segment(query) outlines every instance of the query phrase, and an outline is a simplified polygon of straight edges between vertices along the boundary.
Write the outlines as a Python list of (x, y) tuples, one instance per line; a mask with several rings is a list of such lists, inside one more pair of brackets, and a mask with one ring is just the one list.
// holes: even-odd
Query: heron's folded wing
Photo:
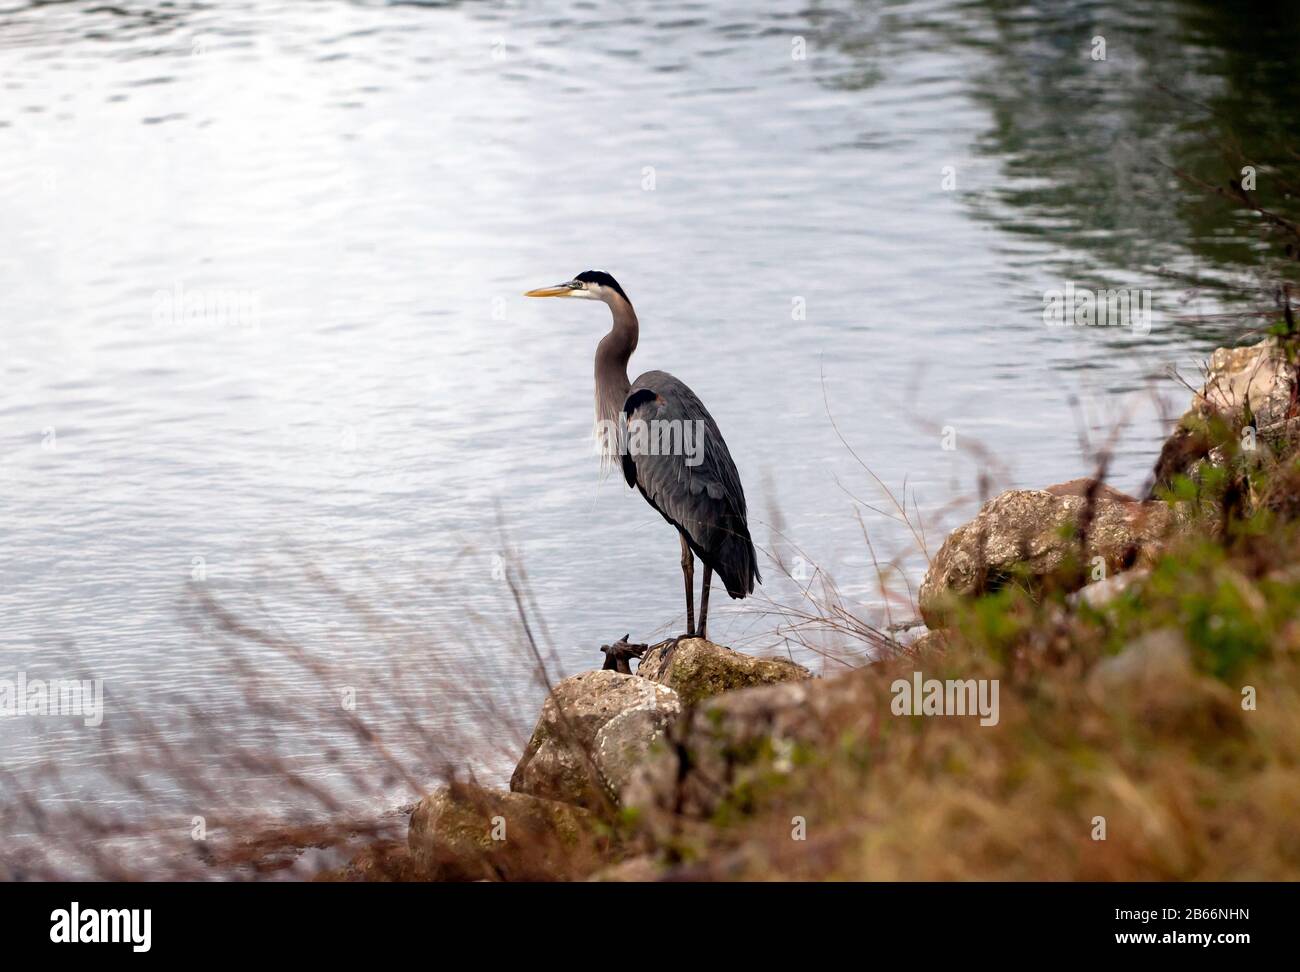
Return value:
[(638, 485), (667, 518), (687, 529), (702, 546), (707, 544), (710, 531), (731, 528), (730, 517), (745, 518), (746, 506), (739, 475), (715, 421), (697, 396), (681, 381), (663, 372), (648, 372), (636, 380), (623, 406), (629, 425), (624, 470), (630, 484)]

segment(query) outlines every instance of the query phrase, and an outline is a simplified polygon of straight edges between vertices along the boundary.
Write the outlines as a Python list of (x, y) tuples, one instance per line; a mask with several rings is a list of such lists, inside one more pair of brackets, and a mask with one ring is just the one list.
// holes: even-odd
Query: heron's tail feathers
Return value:
[(726, 533), (714, 556), (706, 560), (723, 581), (730, 596), (735, 599), (741, 599), (752, 593), (756, 582), (761, 583), (761, 576), (757, 563), (757, 556), (745, 522), (741, 519), (734, 529)]

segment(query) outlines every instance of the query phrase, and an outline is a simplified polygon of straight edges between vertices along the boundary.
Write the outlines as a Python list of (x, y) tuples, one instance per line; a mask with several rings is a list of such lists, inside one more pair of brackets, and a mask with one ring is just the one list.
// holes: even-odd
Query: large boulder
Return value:
[(1297, 375), (1295, 364), (1287, 361), (1286, 350), (1277, 338), (1270, 337), (1253, 346), (1215, 349), (1209, 360), (1205, 384), (1193, 401), (1193, 409), (1200, 412), (1240, 413), (1247, 409), (1261, 427), (1269, 426), (1290, 416)]
[(670, 652), (668, 644), (656, 646), (646, 653), (636, 675), (670, 687), (680, 696), (683, 705), (692, 705), (702, 700), (733, 690), (812, 678), (812, 673), (790, 660), (779, 658), (760, 658), (744, 654), (699, 638), (681, 639)]
[(1231, 434), (1249, 421), (1263, 440), (1284, 436), (1294, 425), (1297, 366), (1287, 360), (1287, 347), (1274, 336), (1252, 346), (1216, 349), (1208, 361), (1204, 386), (1194, 395), (1191, 407), (1181, 418), (1163, 447), (1153, 472), (1147, 498), (1153, 498), (1159, 489), (1168, 487), (1178, 475), (1195, 474), (1196, 466), (1204, 460), (1221, 463), (1224, 456), (1215, 454), (1215, 434), (1210, 427), (1211, 420), (1220, 419), (1228, 428), (1216, 434)]
[(849, 737), (865, 737), (882, 710), (888, 712), (889, 696), (878, 697), (880, 683), (861, 670), (826, 679), (808, 679), (730, 692), (701, 701), (668, 730), (670, 745), (659, 747), (635, 770), (624, 792), (624, 803), (652, 834), (667, 840), (682, 820), (709, 821), (730, 801), (745, 800), (793, 772), (797, 764)]
[[(628, 710), (641, 710), (647, 722), (670, 718), (681, 708), (676, 694), (670, 687), (645, 679), (608, 670), (578, 674), (558, 683), (546, 701), (529, 743), (510, 780), (511, 791), (572, 803), (594, 809), (611, 804), (617, 797), (617, 786), (606, 778), (597, 759), (597, 735), (606, 724)], [(620, 746), (639, 742), (631, 731), (607, 735), (604, 742), (606, 764), (617, 767), (635, 760), (635, 754), (621, 754)]]
[(657, 699), (655, 704), (642, 704), (621, 712), (600, 728), (594, 739), (594, 757), (601, 777), (614, 795), (621, 795), (634, 772), (661, 743), (667, 730), (680, 714), (681, 708), (675, 698), (670, 701)]
[[(1169, 506), (1161, 502), (1142, 502), (1103, 485), (1093, 488), (1088, 480), (1077, 480), (1044, 489), (1008, 491), (985, 503), (974, 520), (950, 533), (932, 562), (920, 589), (919, 606), (923, 618), (931, 628), (942, 627), (953, 599), (988, 593), (1015, 579), (1032, 585), (1050, 577), (1078, 588), (1101, 566), (1107, 576), (1150, 559), (1175, 522)], [(1081, 551), (1079, 537), (1086, 522), (1086, 545)], [(1062, 576), (1062, 569), (1069, 565), (1076, 567), (1071, 577)]]
[(495, 880), (546, 881), (583, 878), (602, 865), (601, 845), (591, 813), (571, 805), (527, 795), (462, 784), (440, 787), (421, 800), (411, 815), (407, 842), (415, 874), (422, 880), (453, 881)]

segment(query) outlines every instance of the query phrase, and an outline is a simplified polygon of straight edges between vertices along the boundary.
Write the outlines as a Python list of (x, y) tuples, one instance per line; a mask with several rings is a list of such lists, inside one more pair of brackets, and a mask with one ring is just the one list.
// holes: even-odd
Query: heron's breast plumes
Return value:
[(599, 456), (602, 471), (619, 466), (623, 452), (623, 445), (626, 440), (626, 418), (622, 410), (624, 395), (602, 394), (602, 389), (598, 386), (596, 390), (595, 409), (595, 419), (593, 429), (594, 449)]

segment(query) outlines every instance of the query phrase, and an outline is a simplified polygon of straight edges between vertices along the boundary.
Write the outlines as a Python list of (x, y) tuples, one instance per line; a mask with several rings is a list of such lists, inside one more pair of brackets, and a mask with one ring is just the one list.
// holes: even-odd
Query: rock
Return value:
[(1205, 383), (1163, 447), (1153, 472), (1146, 498), (1153, 499), (1159, 489), (1169, 487), (1177, 476), (1194, 474), (1195, 467), (1205, 459), (1221, 464), (1224, 457), (1213, 455), (1215, 442), (1206, 420), (1215, 415), (1229, 424), (1229, 432), (1252, 418), (1261, 438), (1283, 434), (1288, 427), (1297, 380), (1296, 367), (1286, 361), (1286, 350), (1277, 338), (1271, 337), (1253, 346), (1216, 349), (1208, 362)]
[(692, 705), (704, 699), (737, 689), (809, 679), (814, 676), (806, 668), (786, 659), (753, 657), (699, 638), (682, 639), (664, 662), (665, 645), (655, 646), (646, 653), (636, 675), (670, 687), (680, 696), (683, 705)]
[(651, 704), (639, 705), (621, 712), (602, 726), (595, 736), (594, 745), (596, 764), (603, 778), (615, 794), (621, 794), (635, 770), (664, 736), (665, 731), (680, 714), (681, 707), (674, 692), (674, 698)]
[(1098, 483), (1092, 478), (1077, 478), (1062, 483), (1045, 487), (1043, 491), (1055, 496), (1062, 497), (1068, 496), (1085, 497), (1091, 492), (1097, 499), (1129, 503), (1137, 501), (1134, 497), (1112, 487), (1104, 482)]
[(1130, 588), (1145, 581), (1150, 575), (1150, 568), (1138, 568), (1121, 573), (1111, 575), (1100, 580), (1090, 583), (1070, 596), (1068, 600), (1073, 606), (1083, 602), (1096, 611), (1110, 603)]
[(669, 729), (670, 745), (655, 750), (634, 772), (624, 791), (624, 803), (655, 838), (668, 840), (683, 817), (707, 822), (736, 792), (743, 792), (789, 774), (806, 755), (824, 751), (844, 738), (868, 732), (880, 711), (888, 712), (889, 695), (878, 697), (879, 681), (860, 671), (825, 679), (807, 679), (729, 692), (701, 701)]
[(1078, 480), (1041, 490), (1011, 490), (985, 503), (974, 520), (950, 533), (929, 567), (920, 591), (919, 604), (922, 616), (930, 628), (941, 628), (953, 598), (980, 595), (997, 589), (1015, 577), (1033, 584), (1059, 574), (1068, 561), (1090, 570), (1094, 558), (1102, 557), (1108, 574), (1117, 573), (1153, 556), (1157, 546), (1170, 530), (1174, 518), (1167, 505), (1160, 502), (1140, 502), (1115, 490), (1100, 488), (1093, 500), (1085, 550), (1081, 553), (1076, 535), (1089, 502)]
[(949, 636), (943, 629), (933, 630), (926, 628), (906, 646), (908, 651), (914, 656), (934, 652), (941, 652), (947, 649)]
[(601, 864), (600, 843), (593, 828), (594, 816), (581, 808), (524, 794), (486, 789), (470, 785), (461, 784), (440, 787), (420, 801), (411, 816), (407, 845), (420, 880), (455, 881), (493, 880), (544, 881), (575, 879), (587, 876)]
[(1232, 691), (1223, 683), (1197, 671), (1192, 662), (1191, 651), (1180, 632), (1170, 629), (1160, 629), (1145, 634), (1124, 648), (1121, 652), (1098, 663), (1087, 676), (1086, 687), (1092, 698), (1105, 708), (1135, 716), (1148, 724), (1172, 731), (1184, 731), (1195, 734), (1207, 732), (1219, 736), (1240, 727), (1242, 712)]
[[(664, 709), (673, 714), (681, 708), (677, 696), (670, 688), (636, 676), (605, 670), (577, 674), (559, 683), (547, 699), (529, 743), (510, 780), (510, 790), (593, 808), (606, 806), (617, 796), (613, 786), (603, 779), (596, 758), (596, 735), (609, 721), (629, 709)], [(611, 766), (632, 760), (615, 753), (614, 735), (607, 739)]]
[(1253, 346), (1217, 349), (1210, 357), (1205, 385), (1193, 400), (1192, 411), (1203, 413), (1211, 411), (1232, 415), (1242, 414), (1247, 408), (1260, 427), (1272, 425), (1289, 417), (1296, 376), (1295, 366), (1286, 361), (1285, 350), (1276, 338), (1270, 337)]

